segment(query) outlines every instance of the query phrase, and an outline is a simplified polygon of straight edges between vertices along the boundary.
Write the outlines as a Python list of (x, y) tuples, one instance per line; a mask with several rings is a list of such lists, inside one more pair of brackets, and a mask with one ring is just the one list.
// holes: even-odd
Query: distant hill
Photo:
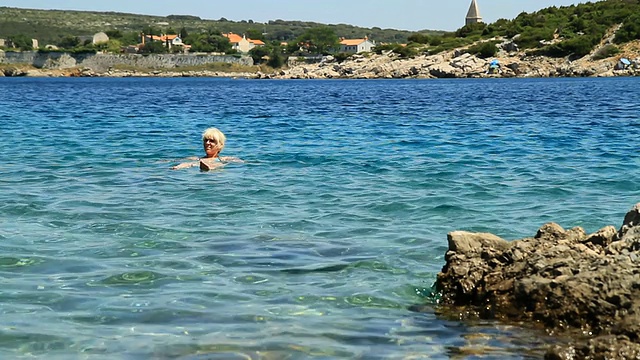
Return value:
[[(122, 32), (139, 32), (146, 28), (151, 27), (165, 31), (170, 28), (176, 31), (184, 28), (189, 32), (199, 32), (213, 29), (223, 32), (245, 33), (249, 31), (263, 33), (265, 40), (289, 41), (296, 38), (310, 28), (325, 25), (331, 27), (339, 37), (360, 38), (367, 36), (377, 42), (398, 43), (404, 43), (413, 32), (402, 30), (374, 28), (366, 28), (343, 24), (324, 24), (312, 22), (274, 20), (267, 23), (262, 23), (246, 20), (235, 22), (223, 18), (216, 20), (208, 20), (190, 15), (170, 15), (165, 17), (113, 12), (70, 11), (58, 10), (46, 10), (0, 7), (0, 39), (22, 34), (39, 40), (40, 44), (55, 43), (65, 36), (87, 36), (101, 31), (118, 30)], [(428, 30), (422, 30), (421, 33), (432, 35), (444, 34), (444, 31)]]

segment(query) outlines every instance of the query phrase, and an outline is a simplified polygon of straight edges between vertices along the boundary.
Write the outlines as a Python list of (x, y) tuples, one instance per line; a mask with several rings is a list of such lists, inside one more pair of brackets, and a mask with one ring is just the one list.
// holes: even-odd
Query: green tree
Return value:
[(109, 30), (105, 31), (105, 34), (111, 39), (120, 39), (124, 36), (123, 35), (121, 31), (116, 29), (117, 30)]
[(183, 26), (180, 30), (179, 35), (180, 38), (184, 40), (186, 38), (190, 35), (189, 34), (186, 28), (184, 27)]
[(279, 29), (281, 30), (277, 30), (270, 33), (270, 38), (274, 40), (288, 41), (296, 38), (295, 34), (292, 30), (288, 29)]
[(140, 34), (136, 32), (125, 32), (122, 37), (118, 39), (124, 46), (129, 45), (135, 45), (140, 43), (141, 41)]
[(466, 25), (456, 31), (456, 37), (468, 37), (472, 35), (477, 35), (482, 34), (483, 31), (486, 26), (487, 25), (481, 22), (477, 23)]
[(161, 36), (161, 31), (159, 28), (155, 28), (151, 26), (146, 26), (148, 27), (143, 28), (142, 31), (145, 35)]
[(269, 56), (269, 60), (267, 61), (267, 65), (274, 69), (282, 67), (284, 65), (285, 61), (284, 57), (283, 57), (281, 49), (278, 47), (274, 47), (270, 55)]
[(422, 44), (429, 44), (430, 40), (430, 37), (427, 35), (419, 33), (417, 33), (409, 36), (407, 40), (410, 42), (412, 42)]
[(250, 28), (252, 29), (248, 29), (245, 33), (246, 37), (253, 40), (260, 40), (265, 41), (264, 34), (263, 36), (262, 32), (256, 29)]
[(74, 36), (65, 36), (61, 39), (60, 39), (56, 45), (61, 48), (67, 49), (71, 49), (76, 47), (80, 45), (81, 42), (79, 38)]
[(33, 44), (32, 39), (27, 36), (23, 34), (19, 34), (11, 37), (10, 39), (14, 46), (15, 47), (21, 50), (26, 51), (33, 50)]
[(121, 52), (122, 47), (122, 43), (117, 39), (110, 39), (107, 43), (97, 44), (102, 47), (103, 47), (103, 50), (108, 51), (106, 52), (117, 54)]
[(329, 54), (336, 51), (339, 47), (339, 39), (333, 30), (333, 29), (327, 26), (320, 26), (309, 29), (297, 39), (297, 43), (304, 44), (309, 52), (313, 54)]
[(150, 42), (146, 42), (140, 49), (139, 52), (143, 54), (158, 54), (167, 53), (167, 48), (161, 43), (163, 42), (155, 41), (148, 41)]
[(484, 42), (478, 49), (478, 53), (479, 57), (484, 58), (494, 57), (497, 54), (498, 50), (497, 46), (492, 42)]
[(232, 46), (228, 39), (219, 33), (211, 29), (205, 33), (196, 36), (191, 34), (187, 39), (182, 40), (187, 44), (192, 46), (190, 50), (197, 52), (217, 52), (232, 53)]
[(623, 25), (616, 33), (614, 40), (615, 43), (619, 44), (628, 42), (633, 40), (640, 39), (640, 14), (636, 14), (631, 16), (625, 21)]
[(542, 54), (553, 57), (558, 57), (571, 56), (575, 58), (589, 54), (595, 45), (599, 42), (599, 38), (584, 35), (567, 40), (548, 46), (540, 50)]
[(249, 55), (252, 57), (254, 64), (259, 64), (263, 62), (265, 57), (270, 57), (272, 51), (269, 47), (265, 46), (257, 46), (249, 50)]

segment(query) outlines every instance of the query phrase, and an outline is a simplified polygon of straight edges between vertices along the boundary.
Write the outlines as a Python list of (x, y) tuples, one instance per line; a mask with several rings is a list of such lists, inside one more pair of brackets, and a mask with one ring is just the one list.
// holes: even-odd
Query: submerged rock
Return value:
[(619, 230), (610, 225), (592, 234), (587, 234), (580, 226), (567, 230), (554, 223), (544, 224), (534, 237), (509, 242), (492, 234), (457, 231), (448, 234), (449, 249), (446, 254), (446, 263), (437, 278), (436, 287), (441, 294), (440, 306), (460, 313), (462, 318), (473, 317), (530, 323), (544, 328), (550, 333), (573, 334), (574, 343), (550, 348), (545, 356), (550, 359), (623, 358), (640, 358), (640, 203), (627, 213)]

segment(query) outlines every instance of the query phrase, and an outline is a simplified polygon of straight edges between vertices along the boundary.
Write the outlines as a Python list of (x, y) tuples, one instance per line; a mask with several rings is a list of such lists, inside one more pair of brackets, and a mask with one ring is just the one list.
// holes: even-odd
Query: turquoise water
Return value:
[[(453, 230), (488, 231), (510, 240), (530, 236), (544, 223), (552, 220), (567, 228), (580, 225), (589, 233), (609, 224), (619, 227), (626, 212), (640, 200), (640, 91), (640, 78), (558, 79), (275, 81), (219, 79), (56, 79), (0, 78), (0, 314), (0, 358), (93, 359), (347, 359), (539, 358), (551, 339), (527, 329), (490, 322), (464, 323), (439, 316), (431, 305), (422, 313), (410, 312), (408, 306), (426, 302), (447, 250), (446, 234)], [(229, 138), (222, 155), (238, 156), (247, 162), (210, 172), (168, 169), (185, 157), (203, 154), (199, 134), (210, 125), (220, 128)]]

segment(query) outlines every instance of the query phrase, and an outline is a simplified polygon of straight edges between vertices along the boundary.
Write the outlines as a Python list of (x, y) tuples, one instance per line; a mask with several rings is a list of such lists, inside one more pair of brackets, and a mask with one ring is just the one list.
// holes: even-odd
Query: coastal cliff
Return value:
[(439, 302), (442, 311), (455, 314), (461, 319), (481, 318), (531, 324), (536, 327), (541, 327), (551, 334), (567, 335), (574, 340), (570, 343), (549, 348), (546, 359), (636, 359), (640, 356), (640, 202), (627, 213), (619, 230), (610, 225), (592, 234), (587, 234), (580, 226), (567, 230), (554, 223), (543, 225), (534, 237), (509, 242), (492, 234), (457, 231), (448, 234), (448, 250), (446, 254), (446, 263), (437, 278), (436, 286), (441, 295)]

